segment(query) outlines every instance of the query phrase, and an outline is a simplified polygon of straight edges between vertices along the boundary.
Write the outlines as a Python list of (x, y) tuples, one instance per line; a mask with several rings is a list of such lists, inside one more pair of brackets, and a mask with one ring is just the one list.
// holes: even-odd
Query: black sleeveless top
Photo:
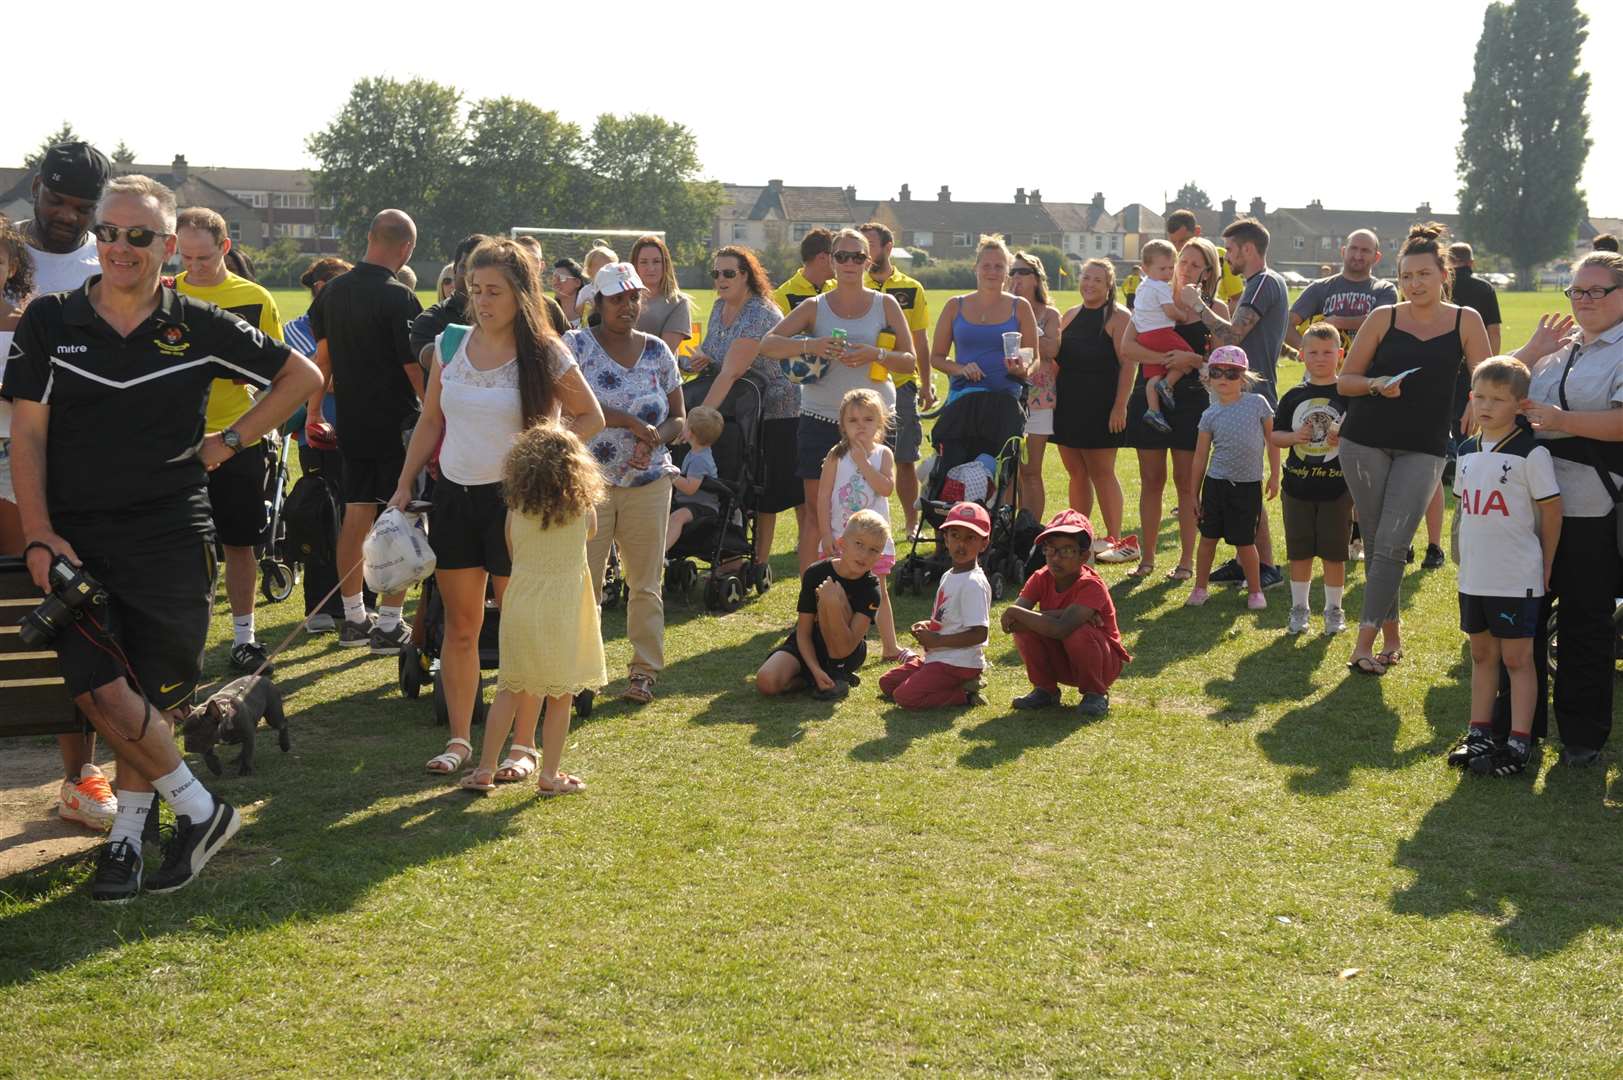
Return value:
[(1420, 369), (1403, 380), (1401, 395), (1394, 399), (1371, 395), (1349, 398), (1341, 435), (1365, 446), (1446, 456), (1454, 410), (1453, 397), (1455, 377), (1464, 357), (1460, 325), (1464, 307), (1458, 309), (1453, 330), (1424, 341), (1396, 327), (1396, 307), (1392, 308), (1392, 325), (1379, 343), (1366, 375), (1371, 378), (1395, 375), (1413, 368)]
[(1063, 331), (1056, 360), (1058, 371), (1055, 383), (1056, 406), (1054, 410), (1052, 439), (1057, 445), (1082, 449), (1118, 447), (1122, 444), (1122, 434), (1109, 432), (1109, 416), (1114, 403), (1120, 365), (1113, 341), (1104, 326), (1115, 309), (1112, 303), (1096, 309), (1082, 308)]

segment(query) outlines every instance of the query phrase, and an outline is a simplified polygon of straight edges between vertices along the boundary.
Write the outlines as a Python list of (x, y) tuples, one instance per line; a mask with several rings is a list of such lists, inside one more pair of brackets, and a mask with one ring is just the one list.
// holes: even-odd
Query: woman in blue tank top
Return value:
[[(1007, 291), (1012, 257), (1001, 236), (982, 237), (976, 260), (977, 290), (947, 302), (937, 325), (931, 356), (932, 367), (951, 376), (947, 404), (931, 433), (940, 457), (938, 465), (952, 466), (984, 453), (998, 455), (1008, 441), (1024, 430), (1023, 394), (1036, 365), (1037, 323), (1029, 302)], [(1013, 332), (1021, 334), (1021, 347), (1032, 350), (1033, 362), (1004, 359), (1003, 334)]]

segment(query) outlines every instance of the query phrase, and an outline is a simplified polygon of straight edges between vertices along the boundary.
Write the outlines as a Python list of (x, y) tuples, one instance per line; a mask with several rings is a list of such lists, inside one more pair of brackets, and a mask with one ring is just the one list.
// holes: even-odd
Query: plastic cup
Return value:
[(1003, 348), (1003, 355), (1006, 360), (1013, 359), (1018, 356), (1021, 345), (1022, 334), (1016, 330), (1002, 334)]

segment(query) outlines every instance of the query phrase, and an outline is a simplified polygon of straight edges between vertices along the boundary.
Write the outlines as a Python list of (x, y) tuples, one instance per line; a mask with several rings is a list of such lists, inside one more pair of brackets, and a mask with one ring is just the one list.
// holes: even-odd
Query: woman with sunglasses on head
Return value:
[[(864, 287), (864, 276), (869, 260), (869, 241), (859, 230), (845, 227), (834, 236), (831, 255), (835, 276), (835, 288), (797, 305), (761, 343), (761, 354), (779, 360), (802, 354), (821, 357), (830, 362), (818, 381), (802, 385), (796, 447), (796, 473), (802, 482), (805, 506), (816, 507), (825, 457), (840, 440), (839, 413), (846, 393), (859, 387), (877, 391), (889, 418), (895, 411), (895, 387), (890, 374), (916, 369), (905, 316), (896, 298)], [(819, 536), (815, 528), (804, 527), (799, 535), (798, 558), (801, 573), (818, 558)], [(810, 341), (794, 340), (801, 334), (813, 335)]]
[(755, 560), (757, 567), (767, 562), (772, 550), (777, 514), (794, 508), (801, 536), (809, 529), (803, 485), (795, 470), (796, 445), (802, 389), (788, 379), (781, 365), (760, 353), (761, 342), (783, 319), (773, 299), (771, 282), (754, 253), (742, 246), (727, 246), (713, 254), (711, 274), (716, 292), (703, 342), (692, 356), (680, 362), (703, 379), (711, 379), (702, 404), (720, 410), (738, 379), (748, 372), (761, 389), (763, 422), (760, 436), (765, 473), (757, 506), (758, 521)]
[[(1594, 764), (1610, 733), (1614, 693), (1614, 599), (1623, 587), (1623, 560), (1619, 560), (1616, 493), (1623, 493), (1623, 348), (1623, 255), (1597, 250), (1578, 261), (1569, 289), (1572, 316), (1543, 316), (1531, 340), (1514, 354), (1534, 371), (1523, 412), (1541, 442), (1552, 454), (1564, 512), (1549, 585), (1541, 604), (1534, 639), (1534, 659), (1538, 685), (1533, 735), (1542, 739), (1547, 731), (1548, 623), (1552, 608), (1560, 613), (1560, 663), (1554, 674), (1553, 699), (1564, 764), (1581, 767)], [(1508, 674), (1502, 673), (1500, 699), (1496, 702), (1495, 735), (1502, 739), (1509, 731)]]
[(1025, 251), (1017, 251), (1011, 271), (1011, 293), (1030, 302), (1037, 323), (1038, 335), (1037, 361), (1028, 398), (1029, 411), (1025, 428), (1027, 449), (1020, 471), (1020, 502), (1038, 522), (1043, 522), (1046, 501), (1042, 470), (1046, 444), (1054, 433), (1057, 368), (1055, 361), (1059, 351), (1061, 313), (1049, 304), (1048, 285), (1045, 268), (1040, 258)]
[(586, 278), (581, 265), (571, 258), (563, 257), (553, 263), (552, 283), (556, 300), (565, 314), (571, 329), (579, 329), (581, 322), (581, 314), (579, 298), (582, 289), (586, 284)]

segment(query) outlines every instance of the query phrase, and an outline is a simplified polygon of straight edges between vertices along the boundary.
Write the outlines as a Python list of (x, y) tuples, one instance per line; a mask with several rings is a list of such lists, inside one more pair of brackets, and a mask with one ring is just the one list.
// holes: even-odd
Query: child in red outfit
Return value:
[(1014, 708), (1031, 709), (1058, 706), (1062, 700), (1060, 684), (1077, 685), (1084, 693), (1079, 712), (1088, 717), (1102, 717), (1109, 709), (1109, 688), (1131, 657), (1121, 644), (1113, 602), (1101, 578), (1086, 564), (1091, 556), (1092, 526), (1085, 515), (1068, 509), (1057, 514), (1036, 540), (1044, 549), (1047, 564), (1029, 578), (1016, 601), (1002, 614), (1001, 627), (1013, 635), (1034, 690), (1012, 702)]
[(939, 529), (942, 542), (953, 563), (952, 569), (942, 576), (930, 619), (913, 624), (911, 634), (925, 650), (925, 657), (913, 656), (880, 677), (880, 693), (907, 710), (980, 703), (977, 685), (984, 667), (984, 649), (988, 636), (991, 595), (990, 586), (977, 561), (989, 538), (992, 523), (986, 509), (974, 503), (960, 502), (951, 508)]

